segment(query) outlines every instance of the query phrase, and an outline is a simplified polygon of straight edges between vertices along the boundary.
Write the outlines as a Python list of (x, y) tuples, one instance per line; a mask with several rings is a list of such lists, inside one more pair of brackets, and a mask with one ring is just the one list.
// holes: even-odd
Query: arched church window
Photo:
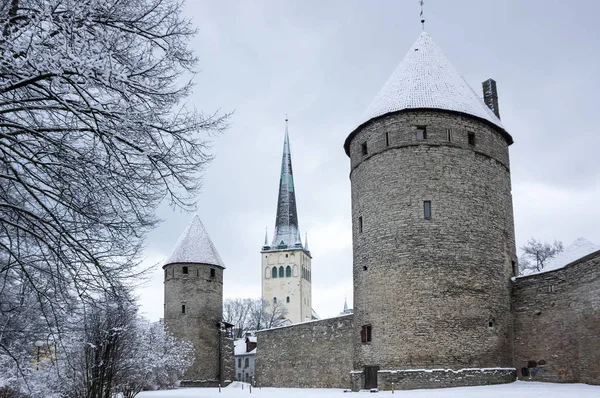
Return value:
[(282, 278), (284, 277), (284, 268), (285, 267), (281, 266), (279, 268), (279, 277)]
[(277, 278), (277, 267), (273, 267), (272, 270), (272, 278)]
[(292, 270), (290, 266), (288, 265), (286, 268), (286, 275), (284, 276), (288, 277), (291, 277), (292, 275)]

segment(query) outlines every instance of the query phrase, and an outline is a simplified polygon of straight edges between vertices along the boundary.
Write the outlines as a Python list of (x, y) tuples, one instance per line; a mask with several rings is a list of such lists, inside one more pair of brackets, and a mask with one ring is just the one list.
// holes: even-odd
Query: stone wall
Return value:
[[(381, 369), (489, 368), (513, 366), (512, 349), (511, 278), (516, 258), (507, 138), (497, 128), (475, 118), (444, 111), (416, 110), (396, 113), (372, 120), (357, 130), (348, 145), (351, 167), (353, 238), (354, 311), (354, 371), (361, 371), (367, 366), (377, 366)], [(371, 325), (372, 341), (362, 343), (360, 332), (362, 325)], [(424, 217), (424, 201), (431, 202), (431, 219)], [(427, 139), (420, 139), (416, 126), (426, 126)], [(469, 133), (475, 134), (474, 146), (469, 143)]]
[(352, 346), (351, 342), (352, 324), (352, 314), (338, 317), (302, 323), (284, 327), (264, 330), (257, 332), (258, 345), (255, 361), (255, 376), (257, 385), (277, 387), (300, 388), (350, 388), (350, 372), (352, 368)]
[[(471, 368), (467, 369), (452, 370), (448, 369), (412, 370), (383, 370), (378, 372), (378, 389), (382, 391), (387, 390), (392, 390), (392, 385), (395, 390), (426, 389), (472, 386), (498, 384), (514, 382), (515, 378), (515, 368)], [(364, 384), (364, 372), (352, 372), (352, 378), (353, 390), (360, 390)]]
[(560, 269), (530, 276), (520, 277), (514, 281), (513, 293), (515, 348), (515, 365), (520, 379), (553, 382), (579, 382), (591, 384), (600, 384), (600, 250)]

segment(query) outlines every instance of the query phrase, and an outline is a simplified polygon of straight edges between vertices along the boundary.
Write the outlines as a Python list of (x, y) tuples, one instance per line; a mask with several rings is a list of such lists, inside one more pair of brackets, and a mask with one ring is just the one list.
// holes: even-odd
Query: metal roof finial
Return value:
[(425, 27), (424, 10), (424, 0), (420, 0), (419, 5), (420, 3), (421, 9), (420, 14), (422, 27), (423, 31), (425, 31)]

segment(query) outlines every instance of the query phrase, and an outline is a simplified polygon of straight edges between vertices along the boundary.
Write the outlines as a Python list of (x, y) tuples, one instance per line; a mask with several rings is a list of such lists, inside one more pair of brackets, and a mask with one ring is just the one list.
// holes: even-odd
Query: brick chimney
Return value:
[(483, 98), (485, 103), (492, 112), (500, 119), (496, 81), (490, 78), (482, 83), (483, 89)]

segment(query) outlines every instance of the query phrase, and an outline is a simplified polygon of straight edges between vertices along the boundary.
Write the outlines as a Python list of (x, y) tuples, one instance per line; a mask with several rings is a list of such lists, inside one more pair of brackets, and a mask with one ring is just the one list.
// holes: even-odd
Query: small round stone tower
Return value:
[(183, 378), (182, 385), (215, 386), (234, 375), (226, 375), (227, 361), (233, 361), (233, 352), (229, 360), (228, 344), (224, 336), (222, 319), (223, 299), (223, 272), (225, 268), (217, 251), (199, 217), (195, 215), (178, 241), (172, 255), (164, 265), (164, 289), (165, 293), (164, 316), (165, 325), (176, 338), (191, 342), (195, 349), (195, 361)]
[(353, 384), (355, 389), (377, 387), (387, 389), (393, 381), (398, 388), (429, 387), (427, 380), (435, 380), (434, 387), (498, 383), (512, 380), (512, 323), (510, 303), (511, 283), (516, 261), (508, 147), (513, 141), (500, 122), (494, 83), (488, 106), (476, 95), (427, 34), (422, 33), (370, 106), (360, 124), (347, 138), (344, 145), (351, 162), (351, 178), (353, 235), (354, 317), (354, 361)]

